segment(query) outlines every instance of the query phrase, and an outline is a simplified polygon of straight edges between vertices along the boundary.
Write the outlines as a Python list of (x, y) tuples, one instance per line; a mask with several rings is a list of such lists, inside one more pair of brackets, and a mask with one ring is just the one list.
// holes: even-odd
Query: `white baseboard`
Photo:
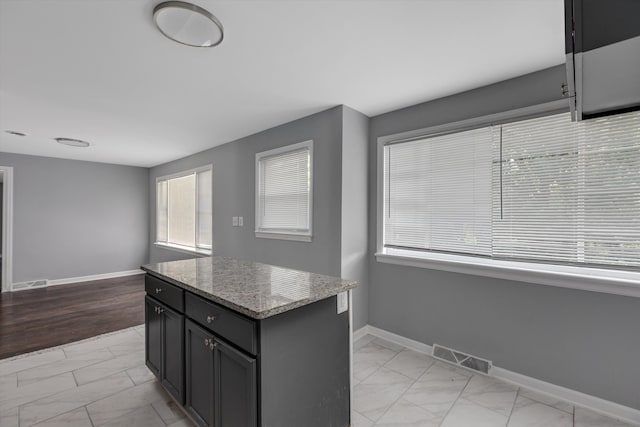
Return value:
[[(494, 365), (489, 375), (504, 381), (535, 391), (539, 393), (577, 405), (614, 418), (640, 425), (640, 410), (639, 410), (583, 393), (501, 368)], [(369, 334), (421, 353), (431, 355), (432, 346), (402, 336), (367, 324), (353, 333), (353, 342)]]
[[(141, 274), (145, 272), (139, 269), (131, 270), (108, 273), (75, 277), (51, 280), (47, 281), (47, 286), (52, 286), (84, 282), (129, 276)], [(18, 289), (14, 289), (14, 291), (18, 291), (23, 290), (32, 289), (34, 288), (26, 288)]]

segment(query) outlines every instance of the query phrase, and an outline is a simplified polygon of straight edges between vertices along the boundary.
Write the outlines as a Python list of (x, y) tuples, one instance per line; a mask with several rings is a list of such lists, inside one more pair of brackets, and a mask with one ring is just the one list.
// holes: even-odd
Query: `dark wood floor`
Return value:
[(63, 344), (122, 329), (144, 323), (144, 274), (133, 276), (13, 292), (0, 294), (0, 359)]

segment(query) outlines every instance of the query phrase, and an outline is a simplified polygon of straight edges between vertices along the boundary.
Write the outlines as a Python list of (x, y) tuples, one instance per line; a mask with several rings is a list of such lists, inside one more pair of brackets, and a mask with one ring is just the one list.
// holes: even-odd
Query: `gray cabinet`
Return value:
[(203, 426), (214, 426), (215, 408), (214, 402), (216, 390), (214, 375), (214, 335), (187, 319), (185, 326), (185, 398), (185, 408), (194, 420)]
[(256, 360), (219, 339), (210, 332), (188, 319), (185, 325), (185, 354), (186, 396), (185, 407), (194, 420), (203, 426), (214, 426), (255, 427), (257, 422)]
[(350, 422), (349, 392), (349, 332), (347, 312), (337, 314), (335, 296), (263, 319), (253, 319), (229, 308), (153, 276), (146, 275), (146, 364), (162, 381), (163, 386), (175, 396), (192, 419), (199, 425), (209, 427), (299, 427), (348, 427)]
[(256, 365), (256, 359), (248, 356), (223, 342), (218, 342), (214, 349), (214, 372), (217, 394), (217, 427), (229, 426), (244, 427), (253, 427), (257, 425), (257, 414)]
[(145, 301), (145, 354), (146, 364), (149, 368), (160, 380), (167, 390), (180, 402), (184, 403), (184, 316), (153, 298), (146, 296)]

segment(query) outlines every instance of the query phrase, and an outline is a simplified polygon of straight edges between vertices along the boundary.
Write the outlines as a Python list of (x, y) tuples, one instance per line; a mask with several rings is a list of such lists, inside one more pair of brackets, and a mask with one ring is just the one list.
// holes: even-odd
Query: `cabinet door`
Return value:
[(180, 403), (184, 403), (184, 316), (177, 312), (165, 306), (161, 306), (160, 311), (163, 317), (162, 364), (162, 383), (165, 387)]
[(191, 321), (187, 319), (185, 329), (185, 345), (186, 367), (185, 371), (186, 381), (186, 400), (185, 407), (191, 416), (202, 426), (213, 426), (215, 413), (214, 364), (214, 340), (213, 335)]
[(221, 342), (216, 342), (214, 346), (215, 355), (214, 359), (215, 365), (215, 374), (217, 398), (216, 403), (217, 422), (215, 427), (256, 427), (257, 421), (256, 360)]
[(161, 377), (162, 355), (162, 315), (159, 311), (159, 303), (148, 297), (145, 297), (145, 362), (147, 367), (159, 378)]

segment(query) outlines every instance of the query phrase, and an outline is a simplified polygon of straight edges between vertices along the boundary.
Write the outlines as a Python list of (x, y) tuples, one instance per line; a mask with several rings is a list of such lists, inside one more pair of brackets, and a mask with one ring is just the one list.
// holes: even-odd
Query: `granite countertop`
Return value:
[(217, 256), (143, 265), (142, 269), (153, 275), (210, 300), (232, 309), (255, 319), (262, 319), (278, 314), (327, 298), (356, 287), (356, 282), (348, 280), (265, 264)]

